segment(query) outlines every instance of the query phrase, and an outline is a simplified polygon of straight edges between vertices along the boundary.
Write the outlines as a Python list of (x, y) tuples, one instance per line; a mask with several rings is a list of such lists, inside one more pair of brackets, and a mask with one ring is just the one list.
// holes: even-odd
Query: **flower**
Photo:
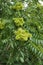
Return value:
[(15, 35), (15, 39), (18, 40), (27, 41), (28, 39), (28, 38), (32, 37), (32, 34), (27, 32), (27, 31), (21, 28), (17, 28), (19, 29), (16, 31), (14, 31)]
[(24, 18), (13, 18), (14, 22), (16, 25), (17, 26), (23, 26), (24, 22), (25, 23), (23, 19)]
[(10, 8), (18, 10), (22, 10), (23, 8), (23, 3), (19, 2), (16, 3), (16, 4), (11, 7)]

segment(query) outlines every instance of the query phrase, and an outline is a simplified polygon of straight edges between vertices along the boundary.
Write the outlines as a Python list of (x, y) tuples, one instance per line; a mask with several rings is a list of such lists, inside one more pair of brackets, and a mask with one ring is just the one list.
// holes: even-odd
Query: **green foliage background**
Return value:
[[(11, 4), (10, 0), (0, 0), (0, 23), (1, 21), (0, 26), (0, 65), (43, 65), (43, 6), (41, 6), (41, 4), (37, 1), (39, 0), (12, 0), (13, 4)], [(15, 34), (13, 33), (13, 29), (15, 31), (19, 28), (20, 28), (20, 27), (24, 29), (25, 29), (32, 34), (32, 37), (26, 41), (18, 40), (15, 39)], [(20, 25), (19, 27), (14, 24), (16, 23), (13, 22), (13, 18), (23, 18), (25, 22), (25, 24), (21, 27)], [(15, 8), (17, 9), (9, 8), (16, 5), (16, 3), (20, 2), (19, 3), (21, 2), (22, 4), (26, 2), (27, 4), (28, 2), (28, 6), (26, 9), (25, 6), (23, 10), (21, 9), (19, 9)]]

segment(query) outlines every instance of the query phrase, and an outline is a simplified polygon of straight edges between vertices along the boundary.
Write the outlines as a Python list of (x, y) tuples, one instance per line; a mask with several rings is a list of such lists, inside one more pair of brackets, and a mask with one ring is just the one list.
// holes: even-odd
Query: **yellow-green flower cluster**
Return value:
[(23, 19), (24, 18), (13, 18), (14, 22), (16, 25), (17, 26), (23, 26), (24, 22), (25, 23)]
[(15, 5), (10, 7), (10, 8), (18, 10), (22, 10), (23, 8), (23, 4), (21, 2), (17, 2)]
[(1, 21), (0, 22), (0, 29), (3, 29), (5, 25), (5, 23)]
[(29, 33), (25, 30), (21, 28), (17, 28), (19, 29), (16, 31), (14, 31), (16, 37), (14, 38), (17, 40), (27, 41), (29, 37), (30, 39), (32, 37), (32, 34)]

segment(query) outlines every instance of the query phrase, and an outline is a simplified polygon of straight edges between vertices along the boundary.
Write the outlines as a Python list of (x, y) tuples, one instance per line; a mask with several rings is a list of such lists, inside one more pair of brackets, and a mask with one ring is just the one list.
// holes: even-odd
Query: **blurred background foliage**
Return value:
[[(42, 7), (41, 3), (39, 3), (39, 0), (0, 0), (0, 65), (43, 65), (43, 5)], [(22, 30), (18, 31), (22, 33), (19, 34), (19, 33), (16, 35), (21, 36), (17, 38), (21, 38), (21, 39), (18, 40), (14, 37), (16, 37), (14, 33), (14, 32), (18, 30), (20, 28), (24, 29), (23, 30), (23, 31), (27, 30), (25, 31), (29, 33), (33, 36), (29, 38), (25, 41), (23, 40), (21, 40), (24, 39), (25, 36), (25, 39), (27, 38), (25, 35), (25, 32), (22, 32)], [(14, 18), (16, 19), (16, 24), (18, 22), (19, 25), (21, 25), (22, 23), (19, 22), (23, 21), (26, 22), (22, 24), (24, 25), (20, 26), (15, 26), (17, 25), (14, 23), (15, 21), (13, 21), (13, 17)], [(22, 37), (23, 35), (24, 33), (24, 35), (23, 39)], [(23, 20), (20, 19), (21, 17)], [(18, 20), (19, 18), (20, 20)]]

